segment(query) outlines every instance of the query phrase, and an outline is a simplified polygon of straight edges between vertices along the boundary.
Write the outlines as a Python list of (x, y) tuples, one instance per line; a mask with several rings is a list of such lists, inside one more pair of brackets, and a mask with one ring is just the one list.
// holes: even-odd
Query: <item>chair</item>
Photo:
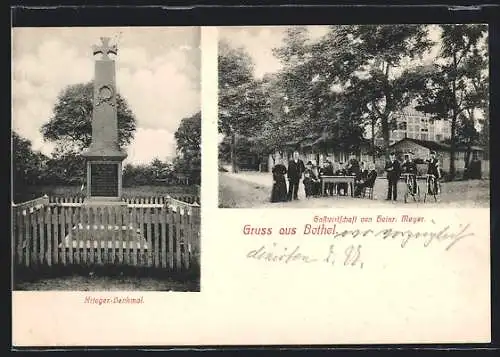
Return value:
[(368, 198), (371, 199), (373, 199), (373, 186), (371, 187), (364, 187), (363, 189), (363, 193), (362, 194), (364, 199), (368, 194)]

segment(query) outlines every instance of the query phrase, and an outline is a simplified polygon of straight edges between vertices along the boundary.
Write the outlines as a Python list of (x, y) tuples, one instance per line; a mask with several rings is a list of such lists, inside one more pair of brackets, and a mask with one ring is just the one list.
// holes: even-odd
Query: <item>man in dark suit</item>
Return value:
[(367, 178), (368, 174), (368, 170), (365, 169), (365, 167), (364, 162), (361, 162), (359, 171), (355, 177), (355, 181), (354, 186), (355, 186), (354, 193), (354, 197), (360, 197), (365, 181)]
[(394, 151), (390, 155), (390, 160), (386, 163), (385, 170), (387, 172), (388, 188), (387, 196), (386, 200), (391, 200), (397, 201), (397, 183), (399, 179), (401, 173), (401, 169), (399, 161), (397, 160)]
[[(333, 166), (331, 162), (329, 161), (325, 161), (322, 168), (320, 170), (320, 178), (323, 176), (332, 176), (334, 175)], [(328, 195), (333, 196), (334, 187), (334, 183), (326, 183), (325, 186), (325, 192), (321, 193), (324, 195)]]
[[(430, 175), (434, 175), (435, 176), (434, 185), (434, 192), (438, 192), (439, 187), (438, 185), (438, 181), (441, 177), (441, 172), (440, 168), (439, 161), (436, 156), (436, 152), (435, 151), (431, 151), (430, 153), (430, 157), (426, 161), (428, 165), (428, 169), (427, 173)], [(429, 190), (428, 194), (431, 194), (430, 190)]]
[(289, 186), (288, 197), (289, 200), (298, 200), (298, 189), (300, 180), (305, 170), (305, 166), (302, 160), (300, 160), (298, 151), (294, 151), (293, 155), (293, 159), (289, 161), (288, 167), (287, 174), (289, 182)]
[[(345, 183), (337, 183), (336, 185), (336, 189), (337, 195), (341, 195), (341, 191), (343, 196), (347, 195), (347, 191), (348, 185)], [(337, 171), (335, 172), (335, 176), (344, 176), (348, 175), (346, 170), (347, 164), (340, 162)]]
[(354, 176), (358, 175), (360, 170), (360, 166), (359, 162), (354, 154), (351, 154), (348, 162), (347, 169), (347, 175), (354, 175)]
[(417, 190), (417, 179), (418, 169), (416, 164), (412, 159), (413, 152), (408, 152), (408, 153), (404, 155), (404, 159), (403, 163), (401, 167), (402, 172), (411, 175), (410, 177), (412, 190), (411, 194), (416, 196)]
[(375, 169), (375, 165), (373, 164), (369, 164), (369, 168), (367, 171), (366, 179), (364, 183), (364, 187), (369, 187), (373, 188), (375, 181), (377, 177), (377, 172)]
[(373, 189), (377, 175), (377, 171), (375, 170), (375, 166), (373, 163), (369, 164), (368, 165), (369, 169), (363, 170), (361, 171), (364, 172), (361, 177), (362, 178), (361, 180), (356, 187), (358, 191), (355, 191), (355, 197), (360, 197), (362, 192), (364, 188), (371, 188)]

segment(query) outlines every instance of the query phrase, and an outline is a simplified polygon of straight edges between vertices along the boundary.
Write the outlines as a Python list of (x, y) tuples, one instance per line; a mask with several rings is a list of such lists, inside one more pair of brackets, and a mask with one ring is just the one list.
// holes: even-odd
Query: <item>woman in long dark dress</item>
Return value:
[(271, 198), (271, 202), (282, 202), (287, 201), (287, 189), (285, 177), (287, 170), (281, 159), (280, 159), (277, 164), (273, 167), (272, 171), (273, 177), (273, 184)]

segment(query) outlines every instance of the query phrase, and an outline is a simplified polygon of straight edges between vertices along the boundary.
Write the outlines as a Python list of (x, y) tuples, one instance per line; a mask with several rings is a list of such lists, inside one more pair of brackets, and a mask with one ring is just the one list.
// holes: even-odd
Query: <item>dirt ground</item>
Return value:
[(353, 198), (349, 196), (337, 196), (306, 199), (304, 195), (304, 187), (301, 182), (298, 201), (279, 203), (269, 203), (272, 185), (268, 174), (242, 172), (237, 174), (225, 173), (219, 173), (219, 208), (250, 208), (257, 207), (274, 208), (285, 207), (290, 208), (353, 207), (392, 207), (405, 205), (415, 207), (481, 207), (488, 208), (490, 203), (490, 180), (455, 181), (442, 183), (442, 192), (437, 202), (427, 201), (404, 203), (403, 198), (406, 187), (403, 181), (398, 183), (398, 202), (386, 201), (387, 180), (383, 178), (377, 179), (374, 189), (374, 199)]
[(180, 291), (199, 291), (199, 281), (180, 282), (180, 281), (139, 277), (103, 277), (67, 276), (69, 277), (47, 278), (29, 282), (22, 282), (17, 284), (15, 290), (33, 291)]

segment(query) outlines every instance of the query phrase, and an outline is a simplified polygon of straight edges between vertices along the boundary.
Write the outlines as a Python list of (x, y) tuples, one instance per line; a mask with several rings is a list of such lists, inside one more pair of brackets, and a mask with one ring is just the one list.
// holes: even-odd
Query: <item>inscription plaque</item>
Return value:
[(90, 192), (91, 196), (108, 197), (118, 197), (118, 164), (114, 163), (91, 163), (91, 179)]

